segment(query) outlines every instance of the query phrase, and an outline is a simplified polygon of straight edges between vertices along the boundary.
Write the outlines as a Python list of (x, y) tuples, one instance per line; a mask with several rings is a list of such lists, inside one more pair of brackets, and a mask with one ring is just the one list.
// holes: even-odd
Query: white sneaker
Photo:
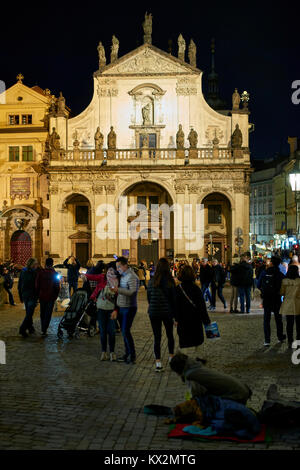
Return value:
[(116, 355), (113, 351), (113, 353), (110, 353), (110, 360), (111, 362), (115, 362), (117, 359)]
[(156, 366), (155, 371), (157, 372), (161, 372), (163, 369), (161, 362), (156, 362)]
[(271, 346), (270, 345), (270, 343), (266, 342), (264, 342), (264, 346), (267, 347)]
[(100, 357), (100, 361), (104, 361), (107, 360), (107, 353), (106, 352), (102, 352)]

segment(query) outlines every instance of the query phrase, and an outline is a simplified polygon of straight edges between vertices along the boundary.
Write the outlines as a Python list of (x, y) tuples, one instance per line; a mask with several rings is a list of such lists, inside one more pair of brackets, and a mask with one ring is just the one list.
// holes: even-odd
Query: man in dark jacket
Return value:
[(42, 336), (46, 336), (48, 327), (49, 327), (54, 306), (54, 304), (58, 296), (60, 288), (59, 279), (59, 274), (54, 270), (53, 265), (53, 258), (46, 258), (45, 269), (41, 269), (38, 273), (36, 279), (36, 288), (38, 296), (40, 303), (40, 313)]
[(264, 346), (270, 346), (271, 334), (270, 322), (271, 320), (271, 313), (274, 312), (274, 314), (276, 325), (278, 342), (282, 342), (286, 339), (286, 335), (283, 334), (283, 326), (282, 315), (279, 314), (281, 303), (281, 299), (280, 290), (282, 281), (285, 277), (279, 268), (281, 260), (278, 256), (273, 256), (269, 265), (266, 270), (262, 272), (257, 285), (261, 291), (263, 300), (264, 316), (264, 333), (265, 339)]
[(223, 290), (226, 278), (226, 274), (225, 271), (218, 261), (219, 260), (213, 259), (212, 262), (213, 278), (211, 283), (212, 295), (212, 305), (207, 309), (212, 310), (216, 310), (216, 292), (217, 294), (224, 306), (224, 310), (227, 308), (226, 301), (223, 295)]
[(202, 292), (204, 299), (207, 297), (210, 303), (210, 307), (212, 305), (212, 301), (211, 294), (209, 288), (211, 282), (213, 278), (213, 272), (212, 268), (208, 263), (208, 259), (206, 258), (202, 258), (200, 269), (200, 280)]
[(248, 261), (247, 255), (242, 255), (240, 264), (239, 264), (236, 272), (236, 276), (238, 280), (238, 294), (240, 298), (241, 309), (241, 313), (245, 313), (245, 297), (246, 299), (246, 313), (250, 313), (251, 301), (251, 290), (253, 282), (253, 269), (251, 265)]
[(189, 387), (193, 396), (200, 397), (206, 395), (212, 395), (231, 400), (244, 404), (246, 404), (247, 400), (251, 397), (252, 392), (248, 386), (232, 376), (216, 371), (205, 366), (206, 361), (200, 360), (193, 360), (186, 355), (178, 352), (172, 359), (170, 363), (171, 369), (178, 374)]
[(28, 337), (27, 330), (30, 333), (34, 333), (33, 321), (32, 319), (37, 302), (37, 298), (38, 298), (35, 286), (38, 264), (37, 260), (34, 258), (30, 258), (27, 262), (26, 268), (21, 271), (18, 284), (18, 290), (21, 303), (24, 302), (26, 313), (24, 320), (20, 327), (19, 332), (24, 338)]
[(78, 286), (78, 284), (79, 270), (81, 266), (78, 260), (73, 256), (69, 256), (63, 263), (65, 267), (66, 267), (68, 271), (67, 278), (69, 285), (69, 293), (71, 298), (71, 288), (73, 289), (73, 293), (77, 290)]

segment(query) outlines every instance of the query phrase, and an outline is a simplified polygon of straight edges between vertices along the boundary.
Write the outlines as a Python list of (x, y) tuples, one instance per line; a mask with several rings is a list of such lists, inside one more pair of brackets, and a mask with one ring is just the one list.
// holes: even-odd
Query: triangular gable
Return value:
[(38, 104), (49, 105), (49, 96), (44, 96), (40, 93), (31, 88), (30, 88), (22, 83), (18, 82), (6, 90), (6, 97), (5, 104), (10, 105), (21, 104), (17, 97), (21, 96), (23, 99), (21, 102), (25, 104)]
[(113, 63), (106, 66), (102, 70), (95, 73), (95, 76), (118, 75), (137, 75), (141, 74), (146, 75), (177, 74), (190, 74), (197, 75), (201, 74), (201, 70), (159, 49), (152, 45), (145, 44), (118, 59)]

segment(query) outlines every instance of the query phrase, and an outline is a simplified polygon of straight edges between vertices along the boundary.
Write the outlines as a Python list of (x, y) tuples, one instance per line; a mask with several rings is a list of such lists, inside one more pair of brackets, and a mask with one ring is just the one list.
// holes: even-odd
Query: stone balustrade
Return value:
[(248, 154), (248, 149), (238, 149), (214, 147), (212, 148), (201, 148), (193, 149), (189, 148), (185, 149), (165, 148), (156, 149), (150, 148), (128, 149), (107, 149), (97, 150), (93, 149), (55, 150), (51, 152), (51, 161), (78, 162), (86, 162), (98, 160), (105, 161), (138, 161), (143, 160), (143, 163), (149, 162), (150, 164), (155, 161), (173, 160), (180, 164), (179, 160), (189, 160), (189, 163), (199, 163), (199, 160), (216, 160), (222, 162), (226, 160), (240, 159), (244, 157), (244, 154)]

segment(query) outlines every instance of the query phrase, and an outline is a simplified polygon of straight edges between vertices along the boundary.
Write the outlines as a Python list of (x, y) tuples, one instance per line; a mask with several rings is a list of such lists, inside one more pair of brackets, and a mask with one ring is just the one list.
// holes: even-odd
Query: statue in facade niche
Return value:
[(107, 141), (108, 143), (108, 149), (116, 149), (116, 134), (114, 130), (113, 126), (111, 126), (110, 131), (108, 135)]
[(49, 138), (49, 143), (51, 151), (52, 150), (56, 150), (60, 149), (60, 137), (56, 131), (56, 129), (54, 126), (52, 129), (52, 133)]
[(148, 125), (152, 124), (151, 113), (151, 105), (149, 102), (148, 104), (143, 107), (142, 106), (142, 111), (143, 125)]
[(185, 138), (181, 123), (180, 125), (179, 123), (179, 128), (177, 133), (176, 136), (176, 141), (177, 149), (184, 149), (184, 138)]
[(232, 148), (241, 148), (242, 146), (242, 142), (243, 138), (242, 137), (242, 133), (240, 129), (238, 124), (237, 123), (234, 131), (232, 135), (231, 142)]
[(188, 139), (190, 144), (190, 148), (194, 149), (197, 148), (198, 139), (198, 135), (196, 131), (195, 131), (192, 127), (188, 136)]
[(103, 146), (104, 138), (103, 134), (100, 131), (100, 127), (97, 127), (97, 129), (94, 137), (95, 143), (95, 149), (97, 150), (101, 150)]
[(239, 95), (238, 91), (236, 87), (235, 90), (232, 96), (232, 109), (235, 110), (239, 109), (240, 101), (241, 101), (240, 94)]
[(178, 58), (183, 61), (185, 61), (185, 55), (186, 43), (181, 33), (178, 38)]
[(106, 65), (106, 61), (105, 50), (103, 45), (102, 42), (99, 42), (99, 44), (97, 48), (98, 52), (99, 60), (99, 69), (104, 67)]
[(145, 15), (145, 19), (143, 23), (144, 37), (144, 43), (152, 44), (152, 16), (151, 12), (149, 15), (146, 11)]
[(112, 38), (111, 55), (111, 63), (115, 62), (118, 58), (119, 42), (119, 40), (113, 34)]
[(196, 46), (192, 38), (189, 45), (188, 53), (189, 61), (189, 62), (191, 66), (196, 67), (196, 53), (197, 51)]

